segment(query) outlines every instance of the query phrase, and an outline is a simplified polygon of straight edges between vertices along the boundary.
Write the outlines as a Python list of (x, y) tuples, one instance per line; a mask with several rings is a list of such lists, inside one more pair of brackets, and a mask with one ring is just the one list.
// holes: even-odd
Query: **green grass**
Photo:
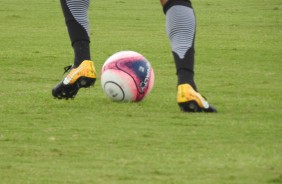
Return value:
[(92, 1), (90, 14), (91, 20), (91, 50), (98, 72), (108, 56), (120, 50), (134, 50), (140, 52), (152, 62), (156, 76), (155, 85), (151, 94), (142, 103), (114, 103), (107, 99), (102, 90), (99, 78), (94, 88), (81, 90), (75, 100), (63, 101), (54, 100), (51, 95), (51, 89), (62, 77), (63, 67), (71, 63), (73, 56), (60, 7), (59, 1), (13, 0), (1, 0), (0, 15), (0, 66), (1, 70), (0, 85), (0, 184), (33, 184), (92, 183), (107, 184), (112, 183), (193, 184), (282, 184), (282, 178), (282, 56), (281, 52), (282, 40), (282, 5), (280, 0), (237, 0), (194, 1), (197, 20), (196, 61), (196, 80), (199, 89), (220, 112), (216, 114), (189, 114), (181, 113), (176, 103), (176, 81), (175, 70), (169, 43), (165, 31), (165, 19), (158, 1), (146, 0), (135, 1), (129, 0), (114, 0), (110, 2), (99, 0)]

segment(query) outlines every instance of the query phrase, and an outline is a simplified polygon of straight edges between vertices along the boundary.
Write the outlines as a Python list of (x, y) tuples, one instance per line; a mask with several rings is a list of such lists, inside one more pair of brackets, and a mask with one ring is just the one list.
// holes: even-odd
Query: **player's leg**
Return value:
[(88, 87), (94, 84), (96, 78), (96, 74), (94, 64), (90, 59), (90, 39), (89, 32), (88, 11), (90, 0), (61, 0), (61, 5), (69, 35), (74, 52), (74, 65), (65, 68), (70, 71), (67, 76), (57, 85), (52, 89), (52, 93), (54, 97), (60, 99), (64, 98), (66, 99), (70, 98), (74, 98), (78, 91), (82, 87)]
[(160, 0), (163, 7), (164, 12), (166, 16), (166, 30), (171, 44), (172, 52), (174, 58), (178, 80), (178, 88), (177, 101), (180, 107), (183, 111), (194, 112), (214, 112), (216, 111), (197, 91), (196, 85), (194, 81), (194, 48), (195, 36), (196, 24), (194, 12), (190, 0)]

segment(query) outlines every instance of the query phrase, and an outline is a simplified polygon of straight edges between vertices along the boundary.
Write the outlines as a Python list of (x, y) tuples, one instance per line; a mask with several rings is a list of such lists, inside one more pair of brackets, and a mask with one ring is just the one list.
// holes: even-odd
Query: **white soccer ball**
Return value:
[(102, 68), (101, 75), (101, 84), (104, 91), (108, 97), (114, 101), (131, 102), (138, 102), (140, 101), (149, 94), (154, 84), (154, 74), (153, 69), (149, 61), (142, 55), (136, 52), (132, 51), (120, 51), (109, 57), (105, 62)]

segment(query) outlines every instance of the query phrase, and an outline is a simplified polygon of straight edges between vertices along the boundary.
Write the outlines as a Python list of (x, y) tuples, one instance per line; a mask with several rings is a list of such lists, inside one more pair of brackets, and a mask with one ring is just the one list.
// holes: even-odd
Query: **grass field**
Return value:
[(98, 72), (107, 57), (120, 50), (134, 50), (143, 54), (153, 65), (156, 77), (154, 90), (142, 103), (112, 103), (102, 92), (99, 77), (94, 88), (81, 90), (76, 99), (67, 101), (54, 100), (51, 95), (51, 88), (61, 80), (64, 66), (72, 63), (73, 56), (58, 0), (39, 1), (35, 0), (0, 0), (0, 66), (1, 70), (0, 85), (0, 184), (83, 184), (87, 183), (116, 184), (132, 183), (137, 184), (276, 184), (282, 184), (282, 53), (282, 0), (212, 0), (193, 0), (197, 18), (196, 61), (196, 81), (199, 89), (218, 110), (218, 114), (189, 114), (180, 112), (176, 102), (176, 81), (175, 70), (169, 43), (165, 31), (165, 17), (157, 0), (114, 0), (110, 1), (94, 0), (91, 5), (91, 50)]

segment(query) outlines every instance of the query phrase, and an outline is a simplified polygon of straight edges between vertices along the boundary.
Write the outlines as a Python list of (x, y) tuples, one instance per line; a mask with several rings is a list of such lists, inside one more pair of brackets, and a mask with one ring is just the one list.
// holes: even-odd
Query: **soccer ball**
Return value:
[(114, 54), (107, 59), (104, 64), (102, 68), (101, 75), (101, 84), (104, 91), (109, 98), (114, 101), (129, 102), (139, 102), (150, 93), (154, 83), (154, 74), (153, 69), (149, 61), (142, 55), (136, 52), (132, 51), (121, 51)]

